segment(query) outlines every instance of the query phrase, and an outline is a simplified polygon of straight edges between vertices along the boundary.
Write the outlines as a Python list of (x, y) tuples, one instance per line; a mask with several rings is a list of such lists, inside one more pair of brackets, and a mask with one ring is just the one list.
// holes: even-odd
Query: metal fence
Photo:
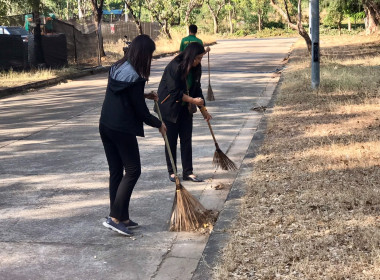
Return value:
[[(123, 39), (126, 34), (129, 40), (133, 40), (138, 34), (138, 30), (136, 24), (133, 22), (118, 21), (114, 23), (102, 23), (102, 33), (104, 42), (108, 43), (109, 42), (115, 42), (119, 40), (119, 39)], [(156, 22), (141, 22), (143, 33), (150, 36), (154, 41), (160, 34), (161, 29), (160, 25)]]
[[(44, 49), (53, 50), (58, 46), (54, 45), (49, 46), (50, 43), (58, 41), (62, 43), (66, 40), (66, 51), (63, 51), (62, 46), (56, 54), (64, 52), (67, 58), (69, 64), (79, 67), (89, 67), (97, 65), (98, 49), (98, 39), (96, 29), (97, 29), (91, 18), (86, 18), (86, 20), (79, 22), (74, 20), (68, 21), (63, 21), (56, 19), (53, 20), (53, 35), (64, 34), (66, 39), (58, 38), (45, 38), (44, 43)], [(112, 43), (117, 42), (127, 36), (129, 40), (133, 40), (138, 34), (137, 25), (133, 22), (127, 22), (120, 20), (112, 23), (102, 22), (102, 34), (104, 43)], [(33, 64), (33, 52), (32, 47), (33, 39), (31, 39), (28, 49), (27, 56), (24, 49), (23, 54), (17, 55), (12, 50), (12, 57), (17, 56), (17, 61), (13, 61), (19, 66), (23, 65), (28, 67)], [(154, 41), (160, 34), (160, 25), (155, 22), (142, 22), (142, 27), (143, 33), (149, 35)], [(18, 15), (16, 16), (0, 17), (0, 25), (15, 26), (24, 26), (25, 22), (25, 15)], [(10, 44), (14, 45), (17, 42), (13, 40), (7, 40), (6, 46), (2, 46), (8, 48)], [(3, 54), (2, 59), (2, 65), (7, 65), (7, 56)], [(49, 60), (54, 62), (54, 57), (50, 56), (55, 52), (49, 52)], [(24, 62), (21, 64), (21, 57), (23, 57)], [(13, 50), (22, 49), (18, 47)], [(0, 47), (1, 51), (4, 48)], [(59, 59), (63, 58), (60, 55)]]

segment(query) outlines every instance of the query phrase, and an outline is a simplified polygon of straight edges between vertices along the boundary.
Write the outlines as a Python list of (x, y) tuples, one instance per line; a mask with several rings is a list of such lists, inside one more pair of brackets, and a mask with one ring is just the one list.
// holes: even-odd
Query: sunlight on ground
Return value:
[(241, 206), (240, 217), (231, 231), (231, 240), (224, 250), (223, 259), (215, 271), (215, 279), (378, 279), (380, 275), (379, 227), (380, 223), (380, 87), (380, 38), (376, 36), (360, 36), (360, 40), (355, 36), (339, 36), (321, 37), (321, 84), (318, 91), (310, 91), (310, 58), (305, 50), (305, 44), (301, 39), (295, 46), (287, 68), (284, 72), (281, 86), (274, 111), (269, 117), (266, 139), (258, 156), (254, 160), (252, 178), (247, 184), (247, 193)]

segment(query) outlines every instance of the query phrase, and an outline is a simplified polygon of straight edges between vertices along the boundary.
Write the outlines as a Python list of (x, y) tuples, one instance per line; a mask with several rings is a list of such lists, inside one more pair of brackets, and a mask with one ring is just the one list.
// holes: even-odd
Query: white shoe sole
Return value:
[(106, 222), (103, 222), (103, 225), (107, 228), (114, 231), (119, 233), (120, 234), (127, 236), (131, 236), (134, 234), (129, 234), (122, 231), (114, 227)]

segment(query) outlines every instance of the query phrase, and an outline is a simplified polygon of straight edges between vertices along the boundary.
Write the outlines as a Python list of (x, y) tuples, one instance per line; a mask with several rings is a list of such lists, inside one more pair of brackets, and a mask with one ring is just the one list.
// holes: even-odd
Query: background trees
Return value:
[[(307, 40), (308, 11), (309, 0), (101, 0), (29, 0), (25, 1), (19, 0), (0, 0), (0, 16), (20, 15), (32, 12), (36, 14), (52, 12), (59, 18), (65, 20), (73, 18), (79, 20), (92, 16), (97, 26), (101, 24), (101, 8), (114, 9), (128, 9), (129, 19), (134, 21), (142, 33), (140, 21), (156, 21), (161, 25), (163, 33), (169, 38), (171, 37), (171, 28), (178, 26), (187, 26), (192, 23), (197, 24), (201, 30), (218, 34), (227, 34), (246, 35), (264, 31), (274, 27), (285, 28), (289, 27), (296, 30)], [(356, 23), (355, 27), (361, 24), (368, 34), (379, 31), (380, 20), (380, 0), (321, 0), (321, 23), (331, 29), (341, 30), (345, 29), (352, 30), (352, 24)]]

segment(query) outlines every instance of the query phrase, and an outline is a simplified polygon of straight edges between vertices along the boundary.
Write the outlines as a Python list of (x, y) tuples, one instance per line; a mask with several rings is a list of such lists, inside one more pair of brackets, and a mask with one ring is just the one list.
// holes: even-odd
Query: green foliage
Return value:
[(356, 21), (363, 19), (367, 16), (366, 15), (364, 11), (360, 11), (362, 12), (353, 13), (351, 17)]
[(146, 7), (157, 21), (161, 22), (166, 22), (170, 26), (179, 25), (180, 23), (180, 15), (181, 4), (179, 1), (173, 0), (146, 0), (148, 1), (144, 1)]
[(260, 31), (253, 31), (245, 29), (241, 29), (237, 30), (234, 34), (234, 36), (239, 37), (243, 37), (248, 36), (257, 38), (278, 37), (288, 37), (297, 36), (298, 34), (297, 32), (291, 29), (287, 29), (279, 28), (271, 27), (273, 28), (265, 28)]
[(354, 20), (358, 20), (365, 17), (365, 13), (364, 13), (362, 5), (362, 1), (358, 0), (323, 0), (321, 6), (321, 7), (327, 11), (327, 15), (323, 20), (323, 24), (329, 26), (334, 27), (339, 26), (344, 18), (350, 18)]
[(250, 34), (250, 31), (248, 30), (242, 29), (237, 30), (234, 34), (234, 35), (238, 37), (242, 37), (246, 36)]
[(298, 34), (297, 32), (291, 29), (273, 28), (264, 28), (264, 29), (254, 34), (257, 38), (276, 37), (286, 37), (297, 36)]
[(277, 22), (271, 21), (265, 24), (266, 29), (267, 28), (272, 29), (285, 29), (287, 28), (286, 24), (282, 22)]
[(320, 35), (328, 35), (333, 36), (345, 34), (352, 34), (350, 35), (358, 34), (364, 31), (366, 29), (365, 28), (364, 24), (357, 24), (353, 25), (353, 27), (350, 32), (346, 24), (343, 24), (341, 29), (336, 28), (328, 26), (321, 26), (320, 29)]
[[(214, 33), (214, 23), (206, 2), (214, 8), (222, 7), (217, 16), (218, 28), (221, 33), (229, 33), (229, 16), (231, 12), (234, 36), (245, 36), (252, 34), (259, 36), (279, 36), (289, 33), (284, 23), (278, 20), (278, 15), (272, 8), (269, 0), (197, 0), (199, 4), (203, 1), (203, 6), (195, 5), (186, 24), (197, 24), (201, 32)], [(178, 26), (184, 29), (186, 11), (191, 0), (127, 0), (132, 6), (136, 15), (140, 21), (159, 21), (165, 32), (169, 32), (171, 28)], [(58, 18), (78, 18), (78, 0), (0, 0), (0, 16), (11, 15), (21, 15), (39, 9), (40, 13), (45, 15), (49, 12), (54, 12)], [(351, 18), (351, 23), (361, 22), (365, 15), (363, 8), (362, 0), (320, 0), (321, 16), (321, 22), (328, 27), (324, 32), (335, 33), (335, 27), (344, 27), (347, 18)], [(125, 0), (105, 0), (104, 9), (124, 9)], [(293, 22), (296, 20), (298, 0), (286, 0), (287, 7)], [(92, 14), (91, 0), (80, 0), (85, 12), (85, 16)], [(309, 0), (302, 0), (303, 12), (307, 19)], [(279, 0), (275, 2), (285, 11), (285, 1)], [(260, 21), (262, 32), (258, 35)], [(379, 4), (380, 0), (373, 0)]]
[(0, 0), (0, 17), (5, 16), (7, 16), (7, 12), (9, 9), (9, 1), (4, 0)]

